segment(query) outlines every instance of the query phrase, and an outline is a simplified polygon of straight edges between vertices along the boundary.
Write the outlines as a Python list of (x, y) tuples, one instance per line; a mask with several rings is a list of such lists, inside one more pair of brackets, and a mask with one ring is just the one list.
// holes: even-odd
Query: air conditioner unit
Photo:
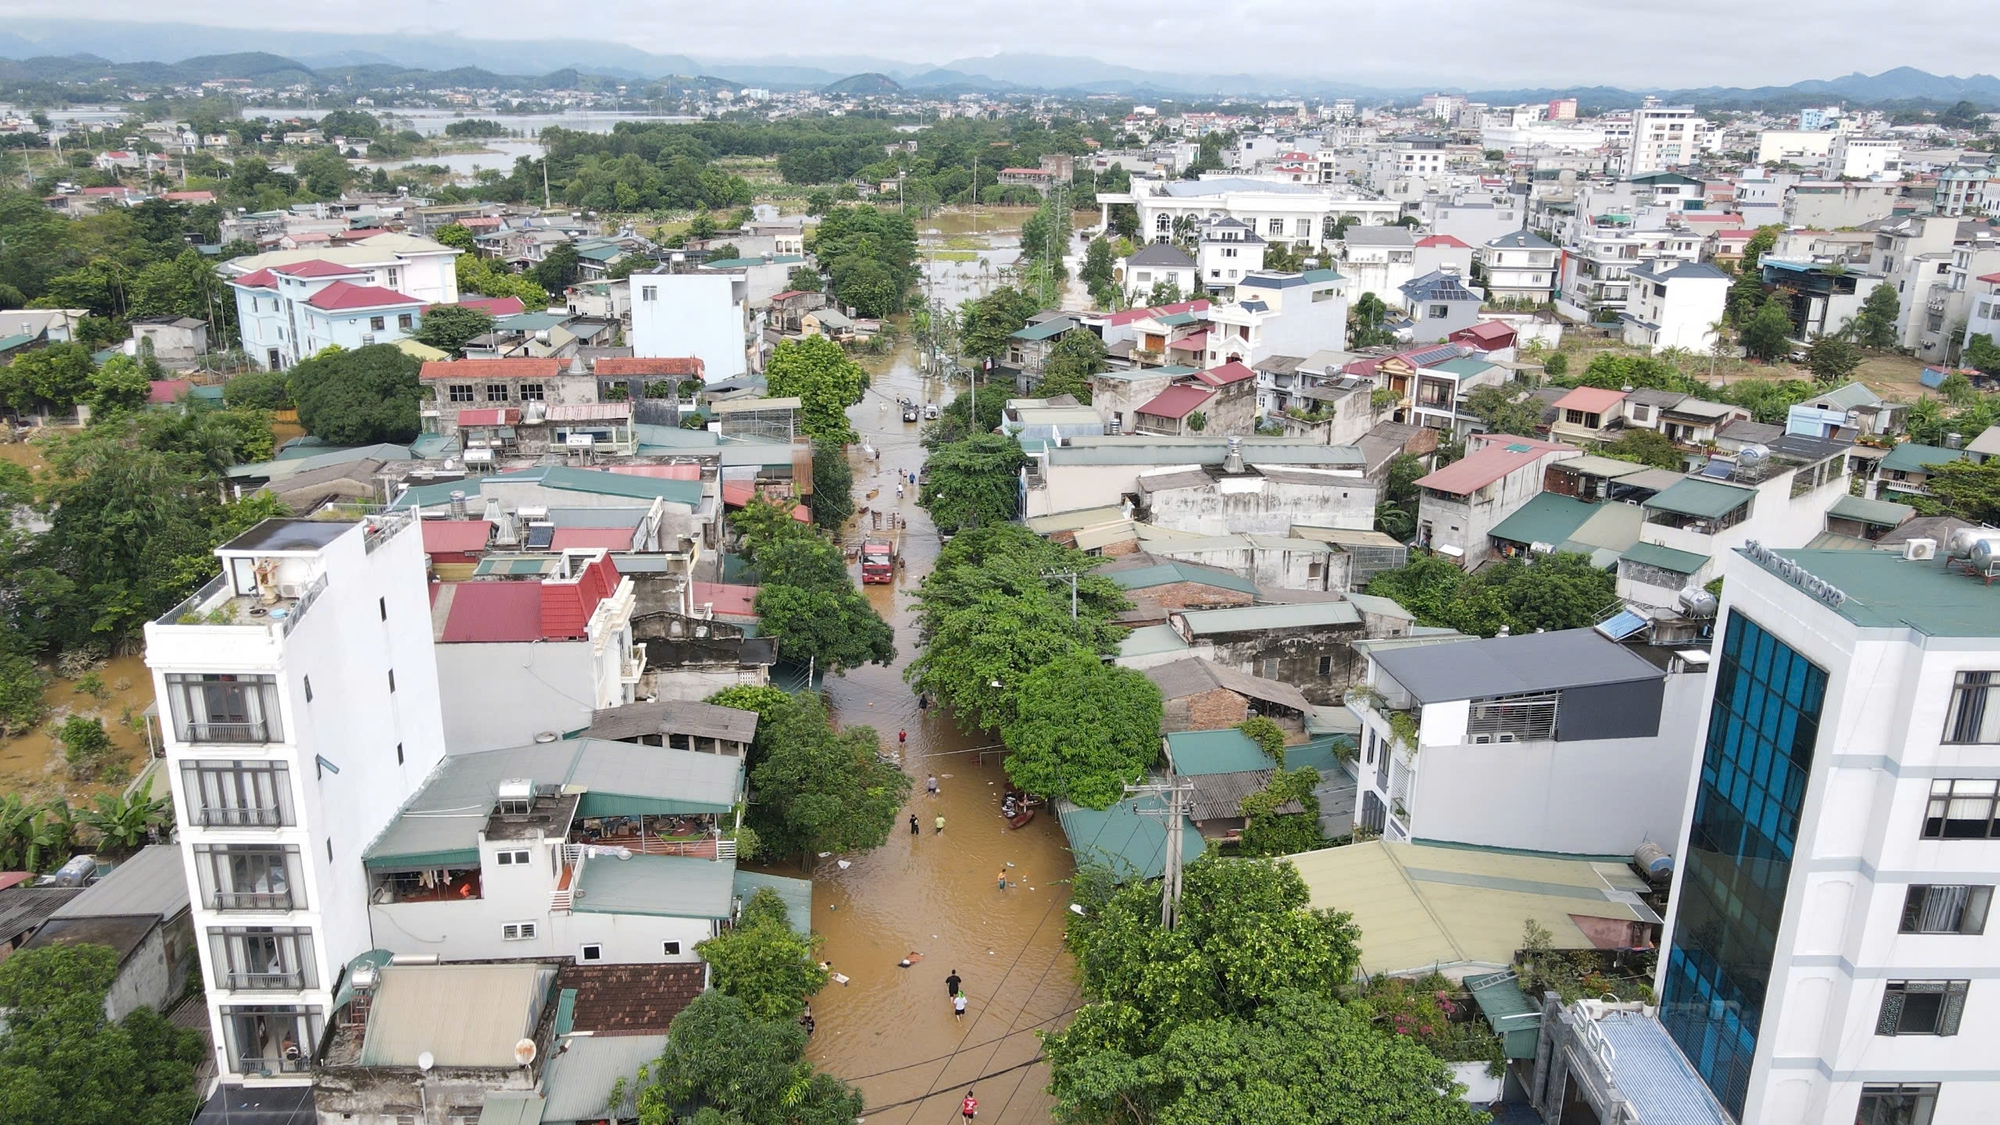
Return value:
[(1509, 732), (1502, 732), (1496, 736), (1496, 741), (1502, 743), (1513, 743), (1518, 741), (1518, 737), (1515, 733)]
[(296, 599), (302, 597), (305, 587), (299, 583), (279, 583), (278, 588), (279, 597), (287, 599)]
[(1488, 734), (1479, 734), (1474, 736), (1472, 740), (1474, 744), (1490, 744), (1492, 741), (1492, 735)]
[(1927, 538), (1913, 538), (1904, 544), (1903, 558), (1908, 561), (1927, 561), (1935, 558), (1937, 549), (1937, 543), (1935, 539)]

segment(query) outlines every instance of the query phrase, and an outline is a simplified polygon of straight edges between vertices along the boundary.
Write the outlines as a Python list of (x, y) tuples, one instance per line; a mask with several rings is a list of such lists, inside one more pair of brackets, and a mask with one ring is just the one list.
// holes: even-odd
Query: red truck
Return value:
[(889, 584), (894, 582), (898, 550), (899, 530), (875, 532), (865, 539), (861, 548), (861, 561), (862, 583), (867, 584)]

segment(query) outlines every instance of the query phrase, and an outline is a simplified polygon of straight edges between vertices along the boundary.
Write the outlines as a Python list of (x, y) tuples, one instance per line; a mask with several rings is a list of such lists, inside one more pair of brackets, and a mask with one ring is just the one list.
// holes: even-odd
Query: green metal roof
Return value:
[(1685, 478), (1643, 502), (1643, 507), (1650, 511), (1662, 511), (1706, 519), (1718, 518), (1747, 504), (1755, 495), (1754, 491), (1707, 480)]
[[(1063, 801), (1058, 804), (1058, 816), (1077, 864), (1094, 863), (1109, 867), (1118, 882), (1159, 878), (1164, 871), (1167, 834), (1164, 797), (1141, 793), (1102, 810), (1091, 810)], [(1205, 851), (1205, 843), (1191, 820), (1182, 817), (1182, 862), (1191, 862)]]
[(703, 263), (704, 268), (716, 269), (741, 268), (769, 265), (796, 265), (806, 261), (802, 256), (792, 255), (780, 255), (768, 260), (762, 257), (750, 258), (743, 257), (713, 260)]
[[(14, 334), (0, 337), (0, 352), (12, 351), (30, 344), (37, 338), (37, 334)], [(115, 353), (115, 349), (106, 349)]]
[(1255, 582), (1232, 572), (1210, 569), (1175, 561), (1169, 561), (1152, 566), (1113, 572), (1104, 574), (1125, 590), (1142, 589), (1185, 582), (1232, 590), (1253, 595), (1257, 593)]
[(498, 484), (519, 483), (535, 483), (547, 488), (649, 500), (657, 497), (691, 507), (699, 505), (703, 493), (700, 482), (656, 478), (565, 466), (543, 466), (519, 472), (484, 477), (485, 482)]
[(746, 904), (759, 890), (767, 887), (774, 890), (786, 904), (787, 917), (792, 929), (802, 934), (811, 932), (812, 888), (810, 880), (777, 876), (738, 870), (734, 878), (734, 894)]
[(478, 837), (497, 798), (498, 785), (503, 779), (522, 778), (584, 791), (576, 816), (728, 812), (742, 796), (744, 761), (739, 757), (592, 739), (576, 740), (446, 756), (398, 815), (364, 851), (364, 867), (402, 869), (430, 866), (468, 866), (478, 863)]
[(1883, 459), (1880, 465), (1881, 470), (1913, 472), (1922, 472), (1934, 466), (1964, 459), (1967, 455), (1963, 449), (1950, 449), (1911, 442), (1905, 442), (1895, 446)]
[(1258, 744), (1242, 732), (1232, 727), (1218, 730), (1183, 731), (1166, 734), (1168, 752), (1176, 774), (1191, 776), (1246, 772), (1273, 768), (1275, 763)]
[(449, 504), (453, 491), (463, 491), (468, 499), (480, 495), (480, 481), (476, 479), (468, 479), (461, 481), (411, 486), (399, 495), (391, 508), (426, 508)]
[(719, 919), (731, 918), (736, 870), (733, 862), (684, 857), (636, 854), (627, 859), (600, 857), (586, 859), (577, 880), (572, 910), (577, 913), (620, 914)]
[(1029, 325), (1011, 334), (1010, 338), (1027, 341), (1037, 341), (1046, 340), (1062, 334), (1079, 326), (1077, 322), (1068, 317), (1056, 317), (1044, 322)]
[(1495, 973), (1467, 976), (1463, 983), (1478, 1004), (1484, 1017), (1494, 1032), (1502, 1037), (1506, 1057), (1512, 1059), (1530, 1059), (1536, 1056), (1542, 1014), (1540, 1008), (1528, 1001), (1514, 972), (1507, 970)]
[(1360, 613), (1355, 605), (1347, 601), (1336, 601), (1286, 605), (1251, 606), (1185, 612), (1183, 618), (1191, 633), (1196, 635), (1335, 625), (1352, 625), (1360, 623)]
[(1490, 530), (1489, 537), (1526, 545), (1544, 543), (1554, 546), (1569, 540), (1596, 513), (1597, 505), (1570, 497), (1542, 491)]
[(1495, 369), (1497, 365), (1468, 357), (1460, 357), (1426, 365), (1426, 369), (1445, 371), (1465, 377), (1475, 377)]
[(1850, 495), (1841, 497), (1828, 510), (1829, 517), (1850, 520), (1892, 528), (1911, 518), (1916, 510), (1911, 506), (1887, 501), (1875, 500)]
[[(1877, 550), (1785, 550), (1777, 553), (1813, 575), (1838, 588), (1846, 597), (1836, 612), (1861, 628), (1913, 629), (1930, 637), (2000, 637), (2000, 597), (1982, 582), (1932, 562), (1905, 561), (1898, 552)], [(1811, 601), (1811, 596), (1800, 592), (1799, 597)]]
[(1119, 654), (1121, 658), (1139, 657), (1186, 650), (1189, 646), (1172, 627), (1162, 624), (1133, 629), (1120, 642)]
[(1640, 542), (1625, 551), (1620, 557), (1635, 564), (1648, 565), (1684, 575), (1696, 574), (1709, 560), (1709, 556), (1644, 542)]

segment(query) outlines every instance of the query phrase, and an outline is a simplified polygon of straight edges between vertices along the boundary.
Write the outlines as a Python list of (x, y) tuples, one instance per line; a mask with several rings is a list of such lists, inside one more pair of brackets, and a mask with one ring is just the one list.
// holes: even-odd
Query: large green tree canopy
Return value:
[(1013, 519), (1018, 511), (1019, 476), (1028, 459), (1018, 442), (1002, 434), (980, 433), (938, 447), (925, 462), (930, 473), (917, 498), (941, 530), (952, 532), (965, 528), (1003, 524)]
[(1158, 759), (1162, 705), (1159, 690), (1141, 671), (1105, 663), (1098, 655), (1078, 647), (1029, 673), (1020, 687), (1016, 717), (1001, 732), (1009, 752), (1004, 765), (1009, 779), (1026, 791), (1102, 810), (1122, 798), (1124, 785), (1142, 780), (1147, 769)]
[(836, 342), (818, 335), (781, 342), (774, 351), (765, 371), (770, 395), (774, 397), (797, 397), (801, 399), (800, 427), (817, 441), (843, 445), (859, 440), (845, 410), (861, 400), (866, 375)]
[(297, 402), (300, 423), (309, 432), (334, 444), (350, 445), (410, 441), (419, 433), (422, 392), (418, 376), (422, 363), (389, 343), (312, 356), (292, 368), (291, 390)]

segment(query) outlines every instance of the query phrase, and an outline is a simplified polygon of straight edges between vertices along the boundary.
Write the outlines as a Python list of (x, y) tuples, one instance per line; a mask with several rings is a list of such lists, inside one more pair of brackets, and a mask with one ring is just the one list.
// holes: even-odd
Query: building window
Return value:
[(231, 927), (209, 930), (209, 939), (217, 988), (238, 991), (273, 990), (294, 991), (318, 987), (312, 932), (306, 929), (259, 927)]
[(1682, 896), (1665, 971), (1660, 1013), (1663, 1024), (1731, 1115), (1742, 1117), (1784, 905), (1828, 675), (1750, 619), (1732, 610), (1719, 648), (1714, 695), (1693, 811)]
[(681, 943), (678, 941), (665, 941), (663, 944), (663, 954), (667, 956), (679, 956), (681, 952)]
[(502, 940), (533, 940), (536, 935), (536, 922), (517, 922), (503, 925)]
[(382, 331), (386, 326), (386, 319), (382, 316), (373, 316), (369, 318), (369, 327), (371, 331)]
[(1478, 743), (1547, 740), (1553, 739), (1558, 717), (1559, 693), (1547, 692), (1475, 699), (1469, 705), (1467, 729), (1471, 742)]
[(485, 389), (485, 401), (492, 403), (496, 402), (503, 403), (509, 401), (509, 387), (503, 383), (488, 383)]
[(1939, 1087), (1935, 1082), (1914, 1084), (1872, 1084), (1863, 1086), (1855, 1125), (1930, 1125), (1934, 1117)]
[(286, 911), (304, 906), (298, 847), (289, 845), (238, 845), (195, 845), (194, 850), (201, 899), (208, 909), (219, 911)]
[(1878, 1019), (1876, 1034), (1886, 1036), (1919, 1035), (1952, 1036), (1958, 1033), (1969, 983), (1964, 980), (1929, 980), (1925, 981), (1888, 981)]
[(322, 1009), (316, 1006), (261, 1006), (222, 1006), (221, 1011), (227, 1061), (233, 1073), (252, 1075), (305, 1071), (322, 1026)]
[(497, 852), (496, 861), (499, 866), (518, 865), (526, 865), (530, 862), (531, 854), (529, 850), (511, 850)]
[(1273, 235), (1282, 235), (1284, 227), (1284, 220), (1281, 218), (1272, 218), (1268, 220), (1267, 228), (1269, 233)]
[(1949, 743), (1970, 744), (2000, 743), (2000, 707), (1992, 706), (1989, 701), (1998, 702), (1989, 693), (2000, 684), (1994, 677), (2000, 673), (1988, 671), (1958, 672), (1955, 680), (1943, 742)]
[(599, 962), (603, 960), (603, 952), (601, 944), (592, 943), (583, 945), (580, 951), (580, 961), (585, 962)]
[(404, 764), (405, 756), (404, 744), (399, 742), (396, 747), (396, 759), (399, 766)]
[(277, 683), (272, 676), (217, 674), (170, 674), (166, 676), (170, 710), (178, 739), (187, 743), (263, 743), (283, 741)]
[(1309, 218), (1300, 218), (1295, 220), (1294, 227), (1296, 237), (1303, 239), (1311, 239), (1313, 227), (1313, 220)]
[(1913, 884), (1908, 889), (1899, 929), (1900, 933), (1978, 935), (1983, 933), (1993, 890), (1991, 885), (1935, 885)]
[(281, 827), (295, 824), (287, 765), (279, 761), (185, 761), (182, 766), (184, 793), (189, 804), (188, 823), (195, 827)]
[(398, 315), (397, 321), (399, 329), (405, 330), (409, 330), (413, 327), (414, 319), (412, 314), (405, 313)]
[(387, 677), (388, 691), (393, 694), (396, 690), (396, 681), (393, 669), (387, 670)]
[(544, 385), (539, 383), (524, 383), (519, 386), (519, 398), (523, 401), (545, 401)]
[(1278, 676), (1279, 660), (1275, 657), (1264, 657), (1262, 661), (1262, 677), (1268, 679), (1274, 679)]
[(1922, 835), (1926, 839), (1986, 839), (1995, 837), (1996, 795), (2000, 795), (2000, 780), (1933, 780)]
[(1323, 678), (1330, 676), (1332, 671), (1333, 659), (1330, 655), (1321, 655), (1318, 659), (1318, 675)]
[(640, 295), (641, 302), (654, 302), (657, 298), (657, 287), (652, 285), (641, 286)]

